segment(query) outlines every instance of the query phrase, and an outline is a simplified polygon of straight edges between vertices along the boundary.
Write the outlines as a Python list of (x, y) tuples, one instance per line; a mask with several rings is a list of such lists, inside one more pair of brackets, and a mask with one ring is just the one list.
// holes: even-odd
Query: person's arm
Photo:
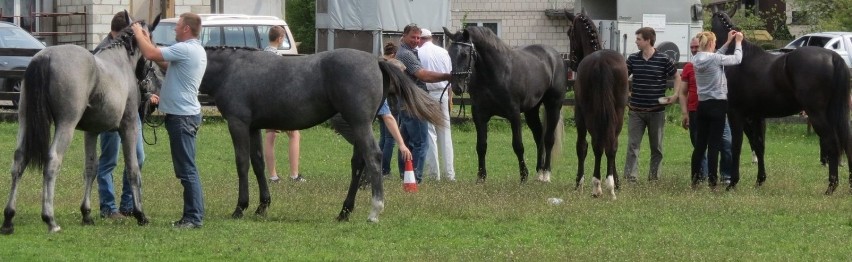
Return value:
[(381, 115), (381, 117), (388, 130), (398, 145), (403, 160), (411, 160), (412, 156), (411, 151), (406, 147), (400, 132), (398, 128), (397, 123), (394, 117), (391, 114)]
[(434, 83), (444, 81), (449, 81), (451, 78), (451, 74), (447, 73), (440, 73), (423, 69), (416, 71), (415, 75), (417, 78), (426, 83)]
[(151, 60), (157, 62), (163, 62), (165, 61), (163, 57), (162, 52), (151, 42), (150, 37), (147, 31), (143, 29), (139, 23), (134, 23), (132, 26), (132, 31), (133, 29), (135, 40), (136, 38), (140, 50), (142, 54), (146, 59)]
[(689, 121), (688, 104), (687, 106), (688, 100), (688, 82), (688, 78), (683, 81), (676, 82), (682, 87), (680, 89), (676, 89), (677, 95), (679, 98), (679, 102), (681, 110), (682, 116), (682, 127), (685, 129), (689, 129)]
[(734, 38), (736, 37), (735, 50), (733, 55), (723, 55), (720, 60), (720, 64), (724, 66), (731, 65), (736, 65), (741, 63), (743, 55), (742, 46), (742, 41), (743, 37), (742, 33), (736, 32)]

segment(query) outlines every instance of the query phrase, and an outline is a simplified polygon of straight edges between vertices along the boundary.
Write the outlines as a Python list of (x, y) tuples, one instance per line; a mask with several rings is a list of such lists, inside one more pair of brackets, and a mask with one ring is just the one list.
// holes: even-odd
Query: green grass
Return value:
[[(852, 237), (852, 199), (844, 169), (839, 190), (833, 196), (823, 196), (828, 172), (818, 163), (817, 137), (805, 135), (804, 124), (770, 124), (767, 139), (768, 182), (759, 190), (752, 187), (757, 169), (746, 156), (741, 160), (743, 179), (737, 191), (713, 193), (706, 189), (689, 190), (689, 156), (691, 152), (687, 131), (671, 122), (666, 128), (662, 180), (654, 184), (625, 185), (618, 193), (618, 200), (591, 198), (588, 184), (581, 192), (572, 190), (577, 163), (574, 151), (575, 129), (568, 126), (564, 138), (564, 151), (554, 171), (554, 182), (547, 184), (532, 181), (523, 185), (518, 183), (517, 164), (510, 145), (510, 132), (505, 121), (492, 121), (489, 134), (488, 183), (475, 185), (475, 134), (470, 122), (453, 126), (458, 183), (426, 180), (418, 193), (404, 193), (399, 179), (386, 180), (386, 208), (378, 224), (367, 223), (370, 191), (360, 191), (351, 222), (335, 223), (349, 180), (350, 146), (325, 126), (303, 130), (301, 169), (309, 182), (272, 184), (273, 203), (266, 217), (257, 217), (250, 212), (241, 220), (229, 218), (236, 205), (237, 189), (233, 150), (225, 123), (207, 119), (199, 132), (198, 158), (207, 212), (203, 230), (174, 230), (168, 224), (181, 216), (181, 187), (173, 174), (165, 131), (158, 129), (159, 144), (147, 147), (144, 171), (144, 207), (152, 223), (141, 228), (131, 219), (114, 221), (97, 218), (95, 226), (81, 226), (79, 208), (82, 190), (82, 134), (78, 132), (61, 169), (56, 192), (56, 218), (64, 230), (56, 234), (47, 234), (45, 224), (40, 220), (41, 178), (33, 168), (27, 171), (20, 186), (15, 235), (0, 237), (0, 261), (37, 260), (279, 260), (466, 261), (511, 260), (538, 261), (613, 260), (848, 260)], [(10, 167), (17, 131), (17, 123), (0, 123), (0, 166)], [(648, 153), (646, 138), (640, 157), (641, 178), (647, 177)], [(529, 130), (524, 133), (528, 163), (536, 162)], [(278, 142), (279, 169), (286, 170), (286, 145)], [(617, 160), (619, 172), (623, 171), (625, 130)], [(257, 206), (257, 188), (251, 177), (251, 211)], [(554, 206), (546, 203), (548, 197), (564, 198), (564, 204)], [(0, 190), (9, 190), (9, 178), (0, 179)], [(592, 159), (587, 160), (587, 172), (591, 172)], [(92, 199), (97, 212), (97, 193)]]

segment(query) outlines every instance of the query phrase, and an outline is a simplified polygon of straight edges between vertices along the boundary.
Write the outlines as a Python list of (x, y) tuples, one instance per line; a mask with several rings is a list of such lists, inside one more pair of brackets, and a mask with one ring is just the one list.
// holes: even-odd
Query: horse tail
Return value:
[(36, 56), (25, 71), (23, 86), (21, 91), (22, 101), (19, 115), (21, 123), (19, 129), (19, 148), (23, 151), (24, 159), (24, 163), (30, 163), (39, 168), (44, 168), (48, 156), (50, 136), (50, 127), (53, 121), (53, 117), (50, 111), (50, 106), (48, 102), (50, 74), (50, 56)]
[(614, 72), (610, 66), (599, 64), (593, 66), (582, 69), (591, 69), (596, 72), (589, 72), (577, 75), (584, 77), (580, 80), (582, 91), (581, 98), (586, 106), (583, 109), (586, 113), (585, 121), (592, 121), (592, 125), (587, 125), (592, 134), (597, 133), (600, 135), (592, 135), (593, 141), (597, 139), (598, 144), (604, 148), (608, 147), (610, 143), (615, 143), (607, 138), (617, 138), (616, 130), (619, 128), (614, 124), (619, 122), (617, 120), (616, 104), (614, 92), (615, 80), (613, 76)]
[(834, 71), (833, 77), (834, 95), (829, 104), (830, 109), (828, 115), (833, 124), (837, 125), (837, 134), (841, 147), (839, 153), (845, 153), (849, 156), (852, 145), (850, 139), (849, 107), (850, 99), (850, 72), (843, 59), (836, 55), (832, 55)]
[(407, 113), (416, 118), (424, 120), (431, 123), (437, 127), (443, 127), (445, 126), (440, 103), (434, 99), (427, 93), (421, 89), (401, 70), (389, 62), (385, 61), (379, 61), (378, 63), (384, 78), (386, 78), (383, 89), (386, 96), (390, 98), (395, 97), (399, 98)]

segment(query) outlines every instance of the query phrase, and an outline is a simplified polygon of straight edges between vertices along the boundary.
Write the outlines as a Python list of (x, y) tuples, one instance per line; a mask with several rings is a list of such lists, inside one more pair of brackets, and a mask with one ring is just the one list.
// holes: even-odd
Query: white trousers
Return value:
[(448, 102), (449, 96), (448, 91), (444, 93), (442, 89), (428, 92), (436, 101), (440, 100), (444, 122), (444, 127), (438, 128), (431, 124), (428, 126), (429, 136), (426, 157), (424, 164), (424, 171), (425, 177), (433, 177), (440, 181), (439, 169), (446, 179), (455, 180), (454, 162), (454, 157), (450, 124), (450, 114)]

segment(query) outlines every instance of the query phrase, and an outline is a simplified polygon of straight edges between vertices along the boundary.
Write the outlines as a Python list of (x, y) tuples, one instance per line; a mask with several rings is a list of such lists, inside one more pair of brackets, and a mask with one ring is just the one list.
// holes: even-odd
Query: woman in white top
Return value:
[[(724, 66), (740, 64), (742, 57), (742, 43), (743, 37), (742, 33), (731, 30), (727, 38), (728, 40), (716, 53), (716, 35), (711, 32), (701, 32), (695, 37), (699, 39), (699, 51), (693, 58), (699, 103), (697, 111), (697, 137), (691, 160), (692, 186), (696, 188), (700, 174), (701, 164), (704, 152), (708, 151), (707, 155), (709, 182), (710, 187), (715, 191), (717, 183), (718, 163), (719, 154), (722, 144), (722, 135), (725, 124), (728, 107), (727, 96), (727, 82), (724, 72)], [(732, 40), (736, 41), (734, 55), (724, 55)]]

